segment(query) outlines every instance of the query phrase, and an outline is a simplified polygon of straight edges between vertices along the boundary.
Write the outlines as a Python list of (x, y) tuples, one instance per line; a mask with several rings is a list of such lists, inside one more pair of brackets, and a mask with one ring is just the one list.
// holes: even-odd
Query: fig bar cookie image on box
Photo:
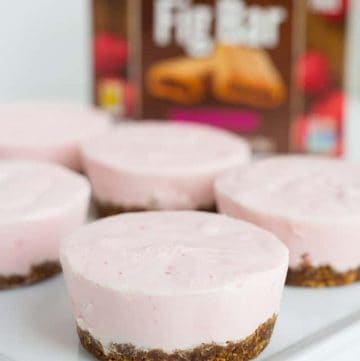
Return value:
[(267, 52), (265, 50), (242, 46), (236, 46), (219, 44), (214, 55), (214, 68), (212, 80), (212, 86), (213, 96), (218, 100), (227, 103), (240, 104), (263, 108), (272, 108), (280, 106), (286, 99), (286, 88), (279, 72), (276, 68)]
[(287, 280), (288, 284), (313, 287), (330, 286), (349, 284), (360, 279), (360, 167), (344, 161), (306, 156), (282, 156), (256, 162), (251, 165), (242, 167), (228, 173), (217, 180), (215, 186), (218, 206), (220, 211), (226, 214), (249, 221), (272, 232), (287, 245), (290, 251), (290, 266)]
[(203, 58), (195, 59), (183, 57), (161, 61), (153, 65), (149, 70), (147, 74), (147, 87), (152, 95), (158, 98), (165, 99), (181, 104), (196, 104), (202, 102), (209, 93), (209, 80), (213, 67), (213, 59), (209, 58)]
[(280, 106), (286, 99), (286, 89), (280, 74), (266, 51), (244, 46), (235, 46), (219, 44), (212, 56), (203, 58), (192, 58), (180, 57), (158, 62), (151, 66), (147, 74), (147, 88), (154, 97), (165, 99), (181, 104), (198, 104), (211, 96), (221, 103), (240, 104), (264, 108), (271, 108)]
[(82, 152), (84, 167), (93, 187), (93, 193), (101, 215), (107, 215), (127, 211), (177, 209), (189, 209), (214, 210), (215, 204), (213, 185), (214, 179), (225, 171), (247, 162), (250, 157), (250, 151), (247, 142), (235, 135), (216, 128), (191, 124), (179, 124), (164, 122), (145, 122), (121, 124), (110, 133), (87, 144), (82, 147)]
[(110, 119), (108, 115), (98, 110), (79, 105), (68, 103), (26, 103), (20, 104), (15, 103), (0, 105), (0, 159), (11, 159), (15, 158), (51, 161), (65, 166), (74, 170), (80, 170), (80, 157), (79, 150), (80, 142), (88, 140), (100, 135), (108, 130), (110, 126)]
[(86, 217), (89, 203), (90, 191), (90, 185), (84, 177), (65, 168), (53, 164), (34, 161), (4, 160), (0, 162), (0, 289), (12, 288), (18, 286), (31, 284), (43, 280), (61, 271), (58, 256), (60, 239), (68, 235), (82, 224)]
[(106, 218), (84, 227), (63, 241), (61, 247), (61, 261), (82, 345), (99, 359), (112, 361), (137, 360), (157, 361), (162, 360), (233, 360), (244, 361), (256, 357), (268, 344), (277, 316), (288, 264), (288, 250), (275, 236), (250, 224), (223, 216), (204, 212), (183, 211), (131, 213)]

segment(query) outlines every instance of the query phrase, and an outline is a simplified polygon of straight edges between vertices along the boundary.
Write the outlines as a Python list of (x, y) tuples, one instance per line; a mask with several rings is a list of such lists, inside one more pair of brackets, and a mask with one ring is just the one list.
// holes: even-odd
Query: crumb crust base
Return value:
[[(95, 206), (98, 216), (103, 217), (105, 217), (123, 213), (134, 212), (156, 211), (160, 209), (155, 208), (133, 207), (125, 207), (117, 205), (103, 203), (96, 200), (95, 201)], [(214, 213), (217, 212), (216, 206), (214, 204), (213, 206), (207, 207), (201, 207), (195, 210), (200, 211), (210, 212)]]
[(342, 286), (350, 284), (355, 282), (360, 281), (360, 266), (356, 269), (351, 269), (345, 272), (338, 272), (328, 265), (315, 267), (310, 265), (306, 265), (295, 269), (290, 268), (288, 271), (286, 283), (289, 285), (296, 286), (318, 288), (325, 287)]
[(15, 274), (11, 275), (0, 275), (0, 290), (9, 289), (24, 286), (30, 285), (41, 281), (51, 277), (61, 272), (61, 267), (59, 262), (55, 261), (48, 261), (40, 264), (34, 265), (31, 267), (30, 272), (26, 275), (19, 275)]
[(199, 345), (195, 348), (187, 350), (178, 350), (171, 353), (167, 353), (160, 349), (142, 350), (137, 348), (131, 344), (111, 344), (108, 352), (105, 352), (100, 342), (93, 337), (88, 331), (84, 331), (79, 326), (77, 330), (82, 346), (99, 360), (104, 361), (248, 361), (258, 356), (265, 348), (269, 343), (277, 317), (274, 315), (258, 327), (255, 332), (243, 340), (236, 342), (228, 342), (224, 345), (213, 343)]

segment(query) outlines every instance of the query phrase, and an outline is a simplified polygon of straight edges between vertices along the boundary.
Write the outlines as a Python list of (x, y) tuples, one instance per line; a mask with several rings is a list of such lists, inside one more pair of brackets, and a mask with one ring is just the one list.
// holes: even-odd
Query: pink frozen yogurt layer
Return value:
[(107, 135), (83, 147), (83, 158), (86, 171), (91, 181), (96, 198), (100, 203), (129, 208), (160, 209), (186, 209), (207, 208), (213, 206), (214, 202), (213, 184), (216, 177), (225, 171), (247, 162), (250, 157), (249, 146), (242, 138), (216, 128), (191, 124), (175, 124), (155, 122), (121, 125), (115, 130)]
[(305, 263), (309, 263), (313, 266), (321, 266), (330, 265), (336, 270), (343, 272), (360, 266), (360, 167), (340, 160), (307, 156), (280, 156), (257, 162), (230, 172), (218, 179), (215, 186), (216, 190), (218, 206), (222, 213), (246, 220), (272, 232), (280, 238), (286, 244), (290, 251), (290, 267), (295, 269)]
[(85, 178), (65, 168), (53, 164), (34, 161), (2, 160), (0, 164), (0, 275), (4, 276), (17, 275), (27, 275), (30, 271), (31, 266), (40, 264), (44, 262), (58, 260), (59, 244), (61, 238), (68, 235), (83, 223), (86, 217), (90, 194), (90, 186)]
[(58, 163), (75, 170), (80, 170), (80, 153), (79, 148), (81, 142), (89, 140), (107, 131), (110, 126), (110, 119), (108, 115), (98, 110), (79, 105), (68, 103), (29, 103), (17, 104), (0, 104), (0, 159), (20, 158), (25, 159), (44, 160)]
[(177, 349), (189, 349), (204, 343), (216, 342), (223, 345), (227, 341), (241, 340), (250, 335), (262, 324), (278, 312), (288, 263), (288, 250), (275, 236), (250, 224), (221, 215), (190, 211), (130, 213), (104, 219), (86, 226), (62, 242), (61, 260), (77, 323), (84, 330), (101, 342), (106, 351), (112, 342), (118, 344), (129, 343), (140, 349), (160, 349), (171, 352)]

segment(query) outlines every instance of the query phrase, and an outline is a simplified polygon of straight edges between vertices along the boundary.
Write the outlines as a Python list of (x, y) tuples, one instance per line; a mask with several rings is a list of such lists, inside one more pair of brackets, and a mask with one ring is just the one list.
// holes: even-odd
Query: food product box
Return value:
[(129, 11), (132, 15), (129, 33), (132, 45), (136, 48), (134, 62), (136, 70), (133, 75), (139, 93), (138, 116), (144, 119), (167, 119), (171, 121), (192, 121), (220, 126), (248, 136), (258, 151), (287, 151), (289, 147), (290, 113), (292, 78), (292, 65), (293, 44), (297, 25), (296, 16), (298, 7), (295, 1), (283, 0), (192, 0), (133, 0)]
[(198, 122), (222, 127), (244, 135), (249, 139), (257, 152), (309, 152), (341, 156), (344, 146), (345, 103), (349, 29), (350, 0), (118, 0), (93, 0), (94, 56), (94, 99), (96, 104), (118, 116), (141, 120), (152, 119), (161, 119), (178, 122)]

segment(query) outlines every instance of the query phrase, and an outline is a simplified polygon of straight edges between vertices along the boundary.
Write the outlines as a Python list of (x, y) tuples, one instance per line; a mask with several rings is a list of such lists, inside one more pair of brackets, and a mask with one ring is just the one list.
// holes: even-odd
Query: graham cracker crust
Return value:
[(341, 286), (350, 284), (360, 280), (360, 268), (354, 269), (344, 272), (339, 272), (335, 271), (332, 267), (328, 265), (316, 267), (310, 265), (306, 265), (296, 269), (289, 269), (286, 282), (288, 285), (308, 287), (317, 288), (324, 287)]
[[(106, 204), (99, 202), (95, 200), (95, 205), (97, 213), (100, 217), (105, 217), (123, 213), (134, 212), (141, 212), (148, 211), (157, 210), (156, 208), (152, 208), (132, 207), (124, 207), (110, 204)], [(214, 205), (210, 207), (207, 207), (195, 209), (198, 211), (215, 212), (213, 213), (217, 212), (216, 206)]]
[(276, 314), (258, 327), (255, 332), (242, 341), (236, 342), (228, 342), (223, 346), (213, 343), (207, 344), (203, 344), (193, 349), (187, 350), (179, 350), (170, 354), (165, 352), (160, 349), (154, 349), (146, 351), (137, 348), (131, 344), (111, 344), (109, 352), (105, 353), (101, 343), (95, 339), (90, 333), (77, 327), (78, 334), (82, 345), (86, 349), (98, 359), (102, 361), (248, 361), (258, 356), (265, 348), (268, 344), (271, 337), (276, 320)]
[(59, 262), (55, 261), (49, 261), (36, 265), (32, 266), (29, 274), (25, 275), (16, 275), (4, 276), (0, 275), (0, 290), (9, 289), (21, 286), (31, 285), (31, 284), (39, 282), (45, 279), (53, 276), (61, 272), (61, 267)]

